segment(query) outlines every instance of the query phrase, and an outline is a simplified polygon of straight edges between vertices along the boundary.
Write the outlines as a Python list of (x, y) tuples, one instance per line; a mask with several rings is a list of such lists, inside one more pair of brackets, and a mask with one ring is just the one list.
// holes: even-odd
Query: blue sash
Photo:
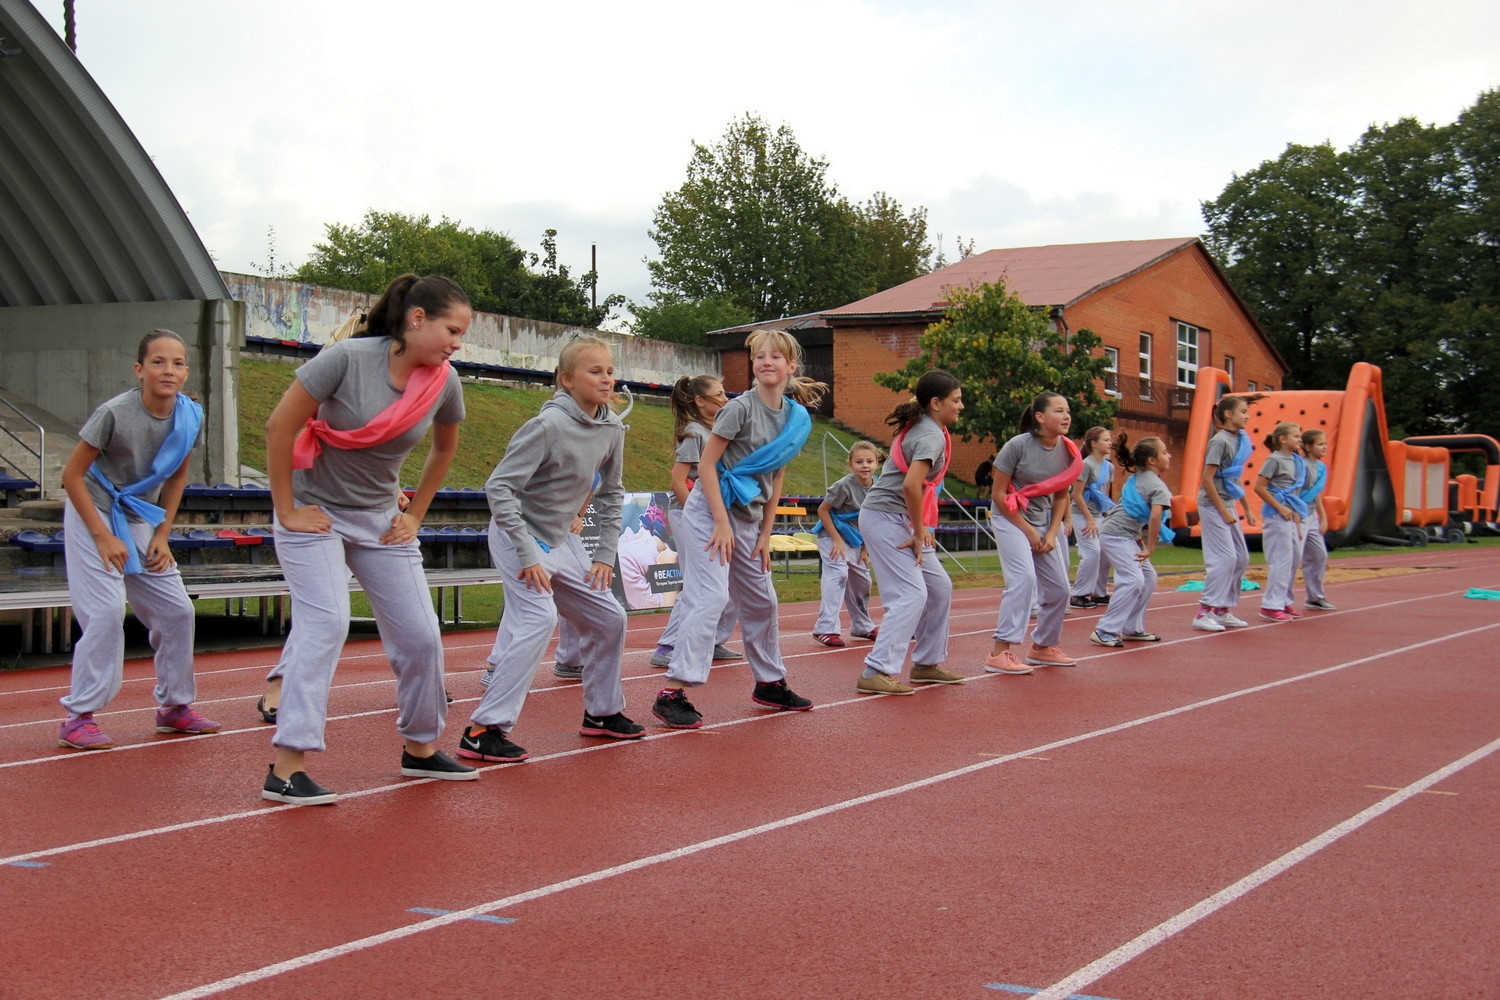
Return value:
[(1083, 496), (1087, 504), (1102, 513), (1106, 513), (1115, 506), (1115, 502), (1109, 498), (1103, 487), (1102, 483), (1108, 481), (1112, 476), (1113, 465), (1107, 459), (1102, 464), (1097, 478), (1091, 481), (1083, 490)]
[[(857, 526), (859, 511), (853, 511), (844, 513), (831, 513), (830, 516), (833, 521), (838, 532), (847, 544), (853, 546), (863, 546), (863, 537)], [(813, 535), (821, 534), (824, 529), (820, 519), (812, 530)]]
[(1327, 472), (1326, 465), (1319, 460), (1316, 464), (1316, 469), (1311, 483), (1306, 483), (1300, 491), (1300, 496), (1309, 506), (1309, 511), (1322, 493), (1326, 485)]
[(774, 472), (786, 466), (800, 452), (810, 433), (812, 422), (807, 408), (789, 398), (783, 397), (783, 405), (793, 408), (776, 438), (742, 458), (732, 470), (721, 460), (714, 466), (720, 475), (721, 492), (726, 508), (737, 503), (748, 508), (753, 502), (762, 499), (761, 486), (753, 477), (757, 475)]
[(153, 491), (182, 466), (192, 449), (202, 425), (203, 413), (201, 406), (181, 393), (176, 396), (172, 428), (162, 443), (146, 477), (122, 488), (116, 487), (100, 470), (96, 461), (88, 470), (94, 479), (113, 499), (108, 515), (111, 532), (126, 545), (128, 556), (123, 572), (127, 575), (140, 574), (144, 568), (128, 526), (127, 510), (155, 528), (166, 518), (163, 508), (142, 499), (140, 495)]
[[(1127, 515), (1144, 526), (1149, 527), (1152, 506), (1139, 492), (1135, 484), (1135, 476), (1133, 475), (1125, 480), (1121, 492), (1120, 504)], [(1173, 544), (1176, 534), (1166, 523), (1166, 509), (1163, 508), (1163, 521), (1159, 526), (1158, 543), (1163, 544)]]
[(1220, 467), (1214, 474), (1219, 481), (1218, 486), (1220, 494), (1231, 500), (1237, 500), (1245, 497), (1245, 492), (1238, 480), (1243, 473), (1245, 465), (1253, 452), (1253, 444), (1247, 432), (1241, 430), (1238, 435), (1238, 446), (1231, 465)]
[[(1296, 478), (1293, 484), (1285, 487), (1273, 487), (1268, 484), (1268, 492), (1274, 497), (1301, 517), (1307, 516), (1311, 508), (1299, 489), (1306, 478), (1306, 461), (1300, 454), (1292, 453)], [(1267, 515), (1280, 518), (1280, 514), (1272, 506), (1267, 505)]]

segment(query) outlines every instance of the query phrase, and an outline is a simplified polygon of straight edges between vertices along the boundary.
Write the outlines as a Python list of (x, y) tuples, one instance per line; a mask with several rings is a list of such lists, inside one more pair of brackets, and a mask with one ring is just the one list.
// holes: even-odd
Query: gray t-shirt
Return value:
[[(1113, 478), (1113, 465), (1106, 460), (1091, 455), (1083, 459), (1084, 470), (1079, 479), (1083, 489), (1097, 481), (1106, 495)], [(1085, 504), (1093, 514), (1100, 515), (1102, 510), (1085, 495)]]
[[(779, 435), (791, 413), (791, 407), (801, 405), (788, 397), (782, 397), (780, 410), (771, 410), (752, 389), (731, 400), (717, 413), (712, 434), (728, 441), (722, 456), (723, 465), (732, 470), (744, 458)], [(761, 487), (760, 497), (746, 506), (736, 503), (730, 509), (733, 514), (745, 520), (762, 521), (765, 502), (770, 499), (774, 490), (775, 472), (766, 472), (752, 477)]]
[[(97, 462), (101, 472), (119, 489), (148, 477), (163, 442), (171, 432), (175, 423), (175, 412), (164, 417), (156, 417), (144, 405), (141, 390), (137, 388), (122, 393), (101, 404), (90, 416), (79, 432), (79, 439), (100, 451)], [(85, 474), (84, 481), (93, 502), (101, 511), (109, 511), (113, 502), (108, 493), (96, 482), (91, 474)], [(160, 487), (140, 496), (147, 501), (155, 504), (160, 497)], [(201, 427), (194, 447), (202, 442)], [(131, 520), (140, 520), (131, 514)]]
[(841, 478), (829, 486), (825, 493), (823, 505), (828, 507), (830, 514), (855, 513), (860, 510), (871, 488), (861, 485), (855, 475), (851, 473)]
[[(1212, 436), (1205, 451), (1205, 467), (1204, 478), (1208, 478), (1207, 467), (1212, 466), (1220, 470), (1232, 463), (1239, 448), (1239, 434), (1222, 428)], [(1205, 489), (1200, 488), (1199, 503), (1200, 511), (1212, 508), (1212, 502)], [(1223, 496), (1227, 506), (1232, 504), (1229, 497)], [(1216, 486), (1222, 485), (1216, 482)]]
[[(994, 461), (995, 472), (1008, 474), (1017, 488), (1044, 481), (1065, 471), (1072, 462), (1072, 455), (1060, 437), (1049, 450), (1036, 433), (1026, 432), (1013, 437), (1003, 445)], [(1052, 516), (1053, 502), (1051, 497), (1032, 498), (1022, 513), (1024, 519), (1034, 527), (1045, 529), (1049, 524)], [(996, 505), (994, 516), (1003, 516)]]
[[(1164, 508), (1163, 521), (1170, 515), (1171, 503), (1171, 492), (1162, 479), (1155, 473), (1142, 470), (1134, 475), (1136, 489), (1148, 505), (1160, 505)], [(1118, 504), (1105, 515), (1099, 529), (1100, 533), (1115, 536), (1142, 538), (1149, 522), (1137, 521), (1126, 512), (1123, 504)]]
[[(902, 440), (902, 455), (908, 465), (918, 461), (928, 460), (932, 465), (925, 481), (935, 482), (942, 471), (946, 447), (944, 428), (930, 416), (924, 414), (909, 426)], [(908, 514), (904, 492), (905, 473), (901, 471), (893, 457), (887, 459), (879, 476), (866, 495), (863, 508), (895, 514)]]
[[(1273, 452), (1262, 464), (1257, 476), (1264, 476), (1267, 480), (1270, 488), (1279, 490), (1302, 485), (1297, 475), (1295, 458), (1291, 453)], [(1262, 511), (1266, 517), (1281, 519), (1281, 516), (1273, 505), (1265, 504)]]
[[(697, 480), (699, 476), (698, 463), (711, 432), (708, 427), (695, 419), (685, 427), (685, 437), (677, 444), (673, 462), (690, 464), (687, 477), (691, 482)], [(669, 509), (680, 509), (675, 493), (671, 493), (669, 501)]]
[[(395, 508), (401, 467), (410, 451), (423, 439), (432, 423), (459, 424), (466, 414), (458, 372), (450, 368), (446, 385), (436, 404), (412, 428), (383, 444), (345, 451), (324, 441), (321, 454), (310, 469), (293, 471), (293, 491), (298, 504), (315, 504), (344, 509), (375, 510)], [(363, 427), (403, 395), (390, 381), (388, 366), (389, 337), (354, 338), (329, 345), (298, 369), (296, 377), (306, 391), (320, 404), (316, 415), (336, 430), (353, 430)]]

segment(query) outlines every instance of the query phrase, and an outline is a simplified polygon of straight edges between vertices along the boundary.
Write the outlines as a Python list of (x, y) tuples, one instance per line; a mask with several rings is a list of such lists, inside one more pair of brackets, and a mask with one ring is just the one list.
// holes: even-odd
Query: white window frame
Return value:
[(1247, 391), (1250, 393), (1255, 393), (1257, 390), (1257, 383), (1254, 381), (1249, 381), (1247, 384)]
[(1199, 369), (1200, 345), (1200, 327), (1177, 320), (1176, 385), (1183, 388), (1195, 388)]
[(1235, 360), (1233, 356), (1226, 355), (1224, 368), (1229, 380), (1229, 388), (1232, 393), (1235, 379)]
[(1148, 400), (1152, 398), (1150, 385), (1152, 376), (1153, 335), (1142, 331), (1139, 335), (1138, 363), (1139, 395), (1141, 399)]

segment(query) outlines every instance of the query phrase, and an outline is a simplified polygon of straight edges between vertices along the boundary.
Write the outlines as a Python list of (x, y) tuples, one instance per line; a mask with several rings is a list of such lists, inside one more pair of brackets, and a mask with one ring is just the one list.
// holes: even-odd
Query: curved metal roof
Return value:
[(63, 41), (26, 0), (0, 0), (0, 306), (33, 306), (229, 298), (221, 276), (176, 199), (130, 129)]

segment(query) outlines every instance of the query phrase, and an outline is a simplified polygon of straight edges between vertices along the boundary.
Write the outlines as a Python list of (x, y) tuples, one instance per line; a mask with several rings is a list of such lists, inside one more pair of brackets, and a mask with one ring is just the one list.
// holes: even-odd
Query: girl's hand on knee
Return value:
[(550, 576), (539, 563), (520, 570), (516, 578), (524, 583), (528, 589), (541, 593), (551, 593)]
[(328, 533), (331, 528), (331, 518), (316, 505), (308, 505), (294, 508), (284, 516), (278, 514), (277, 519), (284, 530), (300, 533)]
[(830, 552), (830, 559), (837, 561), (846, 561), (846, 548), (841, 539), (832, 542)]
[(728, 565), (733, 555), (734, 543), (732, 529), (726, 524), (722, 525), (716, 524), (706, 548), (711, 557), (716, 557), (721, 564)]
[(769, 541), (765, 540), (760, 542), (753, 551), (751, 555), (752, 562), (758, 558), (763, 573), (769, 573), (772, 565), (772, 554), (769, 545)]
[(96, 537), (96, 544), (101, 558), (107, 568), (113, 572), (123, 573), (124, 566), (128, 560), (128, 549), (122, 541), (111, 533), (107, 532)]
[(592, 589), (601, 590), (608, 590), (612, 587), (613, 571), (612, 565), (596, 561), (592, 565), (586, 577), (588, 584)]
[(391, 528), (381, 536), (380, 543), (386, 545), (400, 545), (409, 543), (416, 538), (420, 525), (418, 521), (410, 515), (403, 512), (393, 518)]
[(144, 565), (148, 571), (156, 573), (164, 572), (172, 567), (175, 563), (166, 538), (154, 535), (145, 555)]

